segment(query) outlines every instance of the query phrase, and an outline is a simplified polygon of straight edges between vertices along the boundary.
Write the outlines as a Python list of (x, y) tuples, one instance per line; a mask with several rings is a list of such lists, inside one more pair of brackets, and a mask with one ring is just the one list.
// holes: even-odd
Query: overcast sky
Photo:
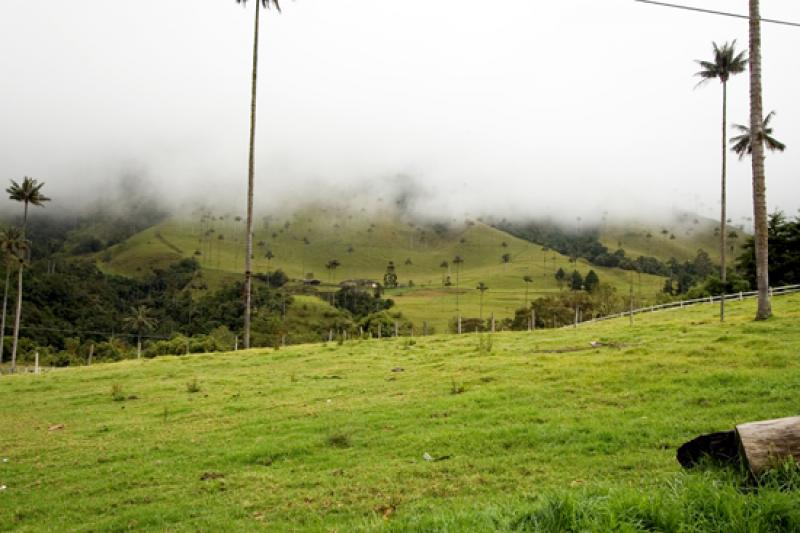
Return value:
[[(304, 195), (325, 195), (355, 188), (383, 189), (400, 173), (412, 177), (427, 209), (535, 213), (548, 208), (586, 216), (594, 212), (679, 207), (714, 216), (718, 212), (721, 88), (715, 81), (695, 90), (696, 59), (711, 59), (711, 43), (737, 39), (740, 47), (747, 47), (747, 21), (649, 6), (629, 0), (432, 0), (417, 2), (378, 0), (283, 0), (283, 14), (268, 12), (262, 28), (257, 169), (258, 205), (265, 209)], [(141, 174), (177, 203), (196, 198), (233, 199), (243, 194), (246, 176), (253, 1), (243, 8), (231, 0), (0, 0), (0, 176), (4, 180), (29, 175), (43, 180), (56, 200), (96, 194), (125, 176)], [(794, 213), (800, 206), (800, 28), (764, 25), (765, 110), (777, 110), (774, 129), (789, 150), (767, 158), (768, 204)], [(749, 163), (730, 158), (730, 202), (735, 218), (751, 215)], [(729, 120), (748, 122), (748, 77), (745, 73), (730, 81)], [(763, 16), (800, 21), (800, 1), (762, 0)], [(746, 13), (747, 0), (686, 0), (692, 5)]]

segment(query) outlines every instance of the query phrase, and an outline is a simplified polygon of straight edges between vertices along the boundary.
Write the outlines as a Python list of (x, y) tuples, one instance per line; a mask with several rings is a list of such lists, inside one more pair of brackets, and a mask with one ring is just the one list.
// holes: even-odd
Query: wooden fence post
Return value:
[(36, 376), (37, 375), (40, 373), (39, 360), (39, 353), (37, 350), (35, 353), (35, 368), (34, 372)]
[(457, 333), (460, 335), (462, 332), (462, 325), (461, 316), (459, 313), (457, 321)]

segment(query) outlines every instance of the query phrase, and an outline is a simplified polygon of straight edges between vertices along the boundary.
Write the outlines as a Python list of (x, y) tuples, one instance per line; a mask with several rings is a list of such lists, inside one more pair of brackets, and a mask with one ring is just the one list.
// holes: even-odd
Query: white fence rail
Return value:
[[(624, 312), (591, 319), (580, 323), (591, 323), (618, 318), (634, 316), (639, 314), (669, 309), (681, 308), (701, 304), (711, 304), (718, 302), (722, 299), (726, 301), (739, 301), (757, 296), (759, 291), (749, 291), (730, 294), (713, 296), (702, 298), (681, 301), (639, 308)], [(782, 295), (800, 292), (800, 285), (791, 285), (774, 288), (770, 287), (770, 296)]]

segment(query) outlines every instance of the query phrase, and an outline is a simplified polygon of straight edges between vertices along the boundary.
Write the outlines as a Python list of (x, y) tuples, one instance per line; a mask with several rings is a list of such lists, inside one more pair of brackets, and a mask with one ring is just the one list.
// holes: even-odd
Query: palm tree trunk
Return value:
[(768, 233), (763, 136), (763, 112), (761, 74), (761, 25), (759, 0), (750, 0), (749, 26), (750, 32), (750, 110), (752, 157), (752, 170), (754, 214), (756, 265), (756, 274), (758, 290), (758, 306), (756, 320), (764, 320), (770, 317), (772, 313), (769, 291), (768, 258)]
[[(16, 359), (18, 347), (22, 302), (22, 287), (24, 262), (25, 258), (20, 263), (18, 274), (18, 280), (17, 299), (15, 317), (15, 322), (13, 334), (12, 353), (12, 362), (11, 371), (15, 373), (16, 365)], [(28, 209), (28, 202), (24, 201), (24, 212), (22, 230), (22, 240), (26, 241), (26, 233)], [(30, 249), (28, 248), (24, 253), (30, 257)]]
[(14, 373), (16, 368), (16, 361), (18, 345), (20, 323), (22, 302), (22, 292), (23, 270), (23, 263), (20, 263), (18, 275), (17, 302), (15, 316), (14, 334), (13, 338), (11, 372)]
[(722, 162), (721, 195), (720, 249), (721, 267), (720, 277), (722, 282), (723, 293), (720, 299), (720, 321), (724, 323), (725, 315), (725, 301), (724, 297), (726, 285), (726, 190), (727, 154), (727, 80), (723, 84), (722, 136)]
[(457, 279), (456, 286), (457, 287), (456, 294), (456, 306), (457, 314), (459, 313), (460, 309), (459, 293), (460, 279), (460, 269), (458, 265), (456, 268), (456, 275)]
[(252, 262), (252, 253), (253, 241), (252, 237), (255, 151), (256, 113), (259, 34), (260, 12), (260, 0), (257, 0), (255, 22), (251, 97), (251, 118), (249, 157), (247, 202), (246, 237), (245, 276), (244, 344), (244, 348), (249, 350), (250, 344), (251, 312)]
[(3, 360), (5, 331), (7, 307), (8, 295), (8, 290), (9, 286), (11, 269), (10, 270), (10, 265), (6, 264), (6, 275), (4, 287), (4, 291), (2, 309), (2, 317), (0, 320), (0, 365)]
[(142, 347), (141, 340), (141, 334), (137, 334), (137, 359), (141, 358)]

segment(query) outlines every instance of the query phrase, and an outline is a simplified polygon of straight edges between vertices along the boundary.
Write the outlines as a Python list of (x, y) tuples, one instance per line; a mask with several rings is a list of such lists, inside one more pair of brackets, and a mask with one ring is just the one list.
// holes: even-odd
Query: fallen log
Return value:
[(677, 452), (677, 459), (682, 466), (690, 468), (696, 465), (704, 458), (731, 465), (742, 464), (756, 477), (790, 459), (800, 463), (800, 416), (780, 419), (755, 422), (737, 425), (734, 430), (701, 435), (681, 446)]
[(736, 432), (747, 464), (751, 472), (757, 476), (787, 460), (793, 459), (800, 464), (800, 416), (780, 419), (749, 423), (736, 426)]

